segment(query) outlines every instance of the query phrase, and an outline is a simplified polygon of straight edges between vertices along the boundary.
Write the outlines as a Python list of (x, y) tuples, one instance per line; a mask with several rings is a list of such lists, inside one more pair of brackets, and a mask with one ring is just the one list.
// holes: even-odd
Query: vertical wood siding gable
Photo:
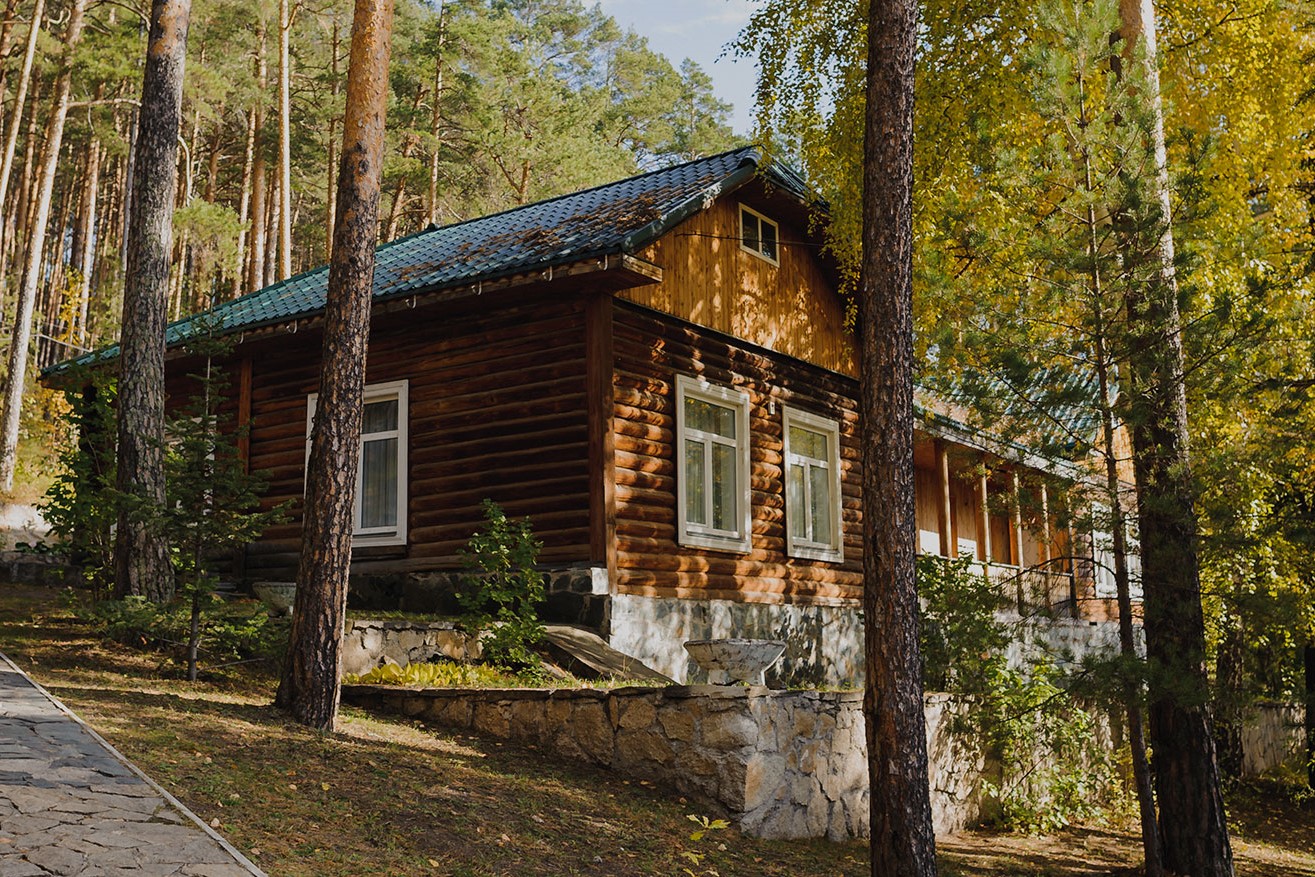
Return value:
[(843, 306), (819, 264), (817, 247), (806, 241), (806, 229), (783, 216), (772, 216), (779, 224), (779, 267), (740, 247), (739, 202), (732, 193), (677, 226), (639, 255), (663, 268), (663, 281), (619, 292), (619, 297), (843, 374), (857, 375), (851, 334), (845, 330)]

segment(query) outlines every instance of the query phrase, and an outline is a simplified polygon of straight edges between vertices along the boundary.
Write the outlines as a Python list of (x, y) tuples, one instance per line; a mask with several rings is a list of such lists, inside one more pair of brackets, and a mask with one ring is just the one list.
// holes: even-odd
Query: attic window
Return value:
[(740, 205), (741, 239), (742, 248), (774, 264), (778, 264), (778, 224), (744, 205)]

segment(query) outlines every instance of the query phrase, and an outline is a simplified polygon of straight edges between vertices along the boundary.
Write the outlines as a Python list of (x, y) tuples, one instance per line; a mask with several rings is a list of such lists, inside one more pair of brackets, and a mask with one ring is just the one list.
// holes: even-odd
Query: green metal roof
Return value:
[[(435, 226), (377, 247), (373, 299), (379, 301), (474, 283), (605, 255), (637, 252), (684, 219), (709, 206), (713, 199), (760, 174), (775, 186), (808, 201), (815, 200), (798, 174), (778, 164), (766, 162), (756, 147), (748, 147), (668, 167), (601, 186), (447, 226)], [(224, 334), (292, 321), (320, 313), (325, 305), (329, 267), (321, 266), (170, 324), (165, 338), (170, 346), (183, 342), (199, 327)], [(117, 344), (49, 368), (46, 374), (117, 357)]]

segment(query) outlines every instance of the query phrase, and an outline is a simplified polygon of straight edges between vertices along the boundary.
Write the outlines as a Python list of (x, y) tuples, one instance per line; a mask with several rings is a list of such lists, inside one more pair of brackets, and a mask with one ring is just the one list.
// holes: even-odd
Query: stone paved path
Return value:
[(262, 872), (177, 801), (138, 771), (115, 750), (0, 653), (0, 877), (43, 877), (47, 875), (77, 875), (91, 877), (190, 875), (194, 877), (266, 877)]

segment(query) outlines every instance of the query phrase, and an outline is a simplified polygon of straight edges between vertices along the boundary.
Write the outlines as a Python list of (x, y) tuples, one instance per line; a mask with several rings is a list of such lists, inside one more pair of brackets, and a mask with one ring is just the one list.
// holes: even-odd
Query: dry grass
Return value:
[[(629, 782), (546, 754), (346, 710), (340, 733), (322, 736), (290, 723), (270, 707), (274, 680), (254, 672), (210, 684), (187, 684), (160, 658), (100, 642), (71, 616), (52, 592), (0, 584), (0, 648), (51, 689), (124, 752), (207, 821), (218, 819), (222, 833), (274, 875), (684, 875), (683, 849), (704, 852), (721, 877), (776, 875), (844, 877), (865, 874), (866, 846), (860, 843), (764, 842), (724, 831), (699, 844), (692, 842), (687, 814), (718, 815), (709, 804), (684, 800), (644, 782)], [(1053, 839), (977, 833), (941, 841), (943, 873), (955, 876), (1131, 874), (1138, 860), (1134, 839), (1124, 834), (1083, 829)], [(1248, 798), (1238, 820), (1240, 874), (1315, 877), (1315, 810), (1270, 798)]]

